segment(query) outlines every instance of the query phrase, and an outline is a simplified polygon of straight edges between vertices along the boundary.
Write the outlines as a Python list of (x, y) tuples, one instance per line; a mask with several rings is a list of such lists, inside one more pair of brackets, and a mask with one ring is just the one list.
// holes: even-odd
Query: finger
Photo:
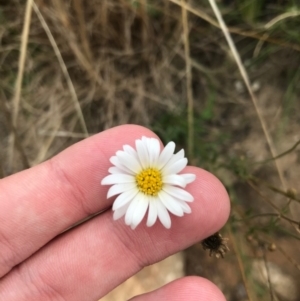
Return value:
[(126, 144), (134, 145), (134, 141), (144, 135), (151, 137), (156, 136), (149, 130), (140, 126), (124, 125), (103, 132), (70, 147), (52, 159), (35, 167), (4, 179), (0, 181), (0, 278), (14, 266), (28, 257), (54, 237), (73, 224), (91, 214), (106, 208), (111, 205), (111, 199), (107, 200), (106, 195), (107, 189), (99, 184), (110, 166), (109, 157)]
[[(151, 228), (146, 227), (145, 219), (134, 231), (124, 224), (124, 220), (113, 221), (112, 212), (108, 211), (80, 226), (60, 236), (22, 264), (12, 270), (0, 283), (0, 291), (5, 292), (0, 299), (11, 301), (16, 300), (28, 300), (23, 296), (36, 296), (35, 300), (97, 300), (145, 266), (156, 262), (197, 242), (219, 230), (227, 220), (229, 212), (229, 202), (227, 193), (221, 183), (211, 174), (201, 169), (193, 167), (187, 167), (184, 172), (196, 174), (196, 181), (188, 185), (187, 190), (195, 197), (195, 201), (191, 203), (192, 213), (181, 217), (172, 216), (172, 227), (168, 231), (158, 222)], [(13, 292), (14, 296), (10, 298), (9, 292)]]
[(152, 300), (161, 301), (170, 301), (168, 300), (177, 301), (183, 301), (181, 300), (190, 301), (208, 301), (206, 300), (215, 301), (226, 301), (224, 296), (220, 290), (214, 284), (207, 280), (203, 278), (197, 277), (186, 277), (174, 281), (156, 290), (130, 299), (130, 301), (154, 301)]

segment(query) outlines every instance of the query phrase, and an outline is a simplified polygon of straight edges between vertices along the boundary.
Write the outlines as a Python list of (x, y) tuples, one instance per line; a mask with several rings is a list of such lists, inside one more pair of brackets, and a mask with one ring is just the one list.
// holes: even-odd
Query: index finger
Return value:
[(6, 274), (13, 267), (28, 257), (61, 232), (80, 220), (111, 205), (111, 199), (107, 200), (105, 188), (99, 184), (106, 174), (110, 165), (109, 157), (125, 144), (133, 144), (136, 139), (142, 136), (155, 137), (154, 133), (144, 127), (132, 125), (123, 125), (103, 132), (78, 143), (72, 146), (53, 158), (37, 166), (1, 180), (0, 187), (0, 277)]
[(111, 290), (147, 265), (152, 264), (201, 240), (219, 230), (228, 216), (229, 202), (225, 189), (213, 175), (199, 168), (193, 167), (187, 167), (184, 171), (196, 174), (196, 180), (186, 188), (195, 198), (195, 202), (191, 203), (192, 214), (187, 214), (182, 217), (172, 216), (173, 224), (171, 229), (164, 228), (162, 224), (157, 223), (149, 229), (144, 222), (133, 231), (122, 220), (114, 221), (110, 210), (73, 229), (53, 240), (24, 262), (16, 267), (5, 277), (0, 282), (0, 299), (7, 300), (98, 300)]

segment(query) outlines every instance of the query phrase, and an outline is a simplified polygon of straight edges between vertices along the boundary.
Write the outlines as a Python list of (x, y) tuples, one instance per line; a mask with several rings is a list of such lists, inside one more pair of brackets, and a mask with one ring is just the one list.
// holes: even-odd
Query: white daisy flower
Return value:
[(175, 142), (169, 142), (161, 152), (160, 147), (159, 139), (142, 137), (135, 142), (136, 150), (128, 145), (123, 145), (123, 151), (117, 151), (115, 156), (110, 157), (110, 161), (114, 166), (109, 168), (109, 175), (104, 178), (101, 183), (103, 185), (113, 185), (108, 191), (107, 198), (118, 195), (113, 204), (114, 220), (118, 219), (125, 215), (125, 223), (135, 229), (142, 220), (148, 209), (147, 226), (152, 227), (158, 218), (165, 227), (169, 229), (171, 226), (171, 220), (169, 212), (177, 216), (182, 216), (186, 213), (191, 213), (191, 209), (187, 203), (194, 200), (193, 196), (183, 189), (188, 184), (194, 181), (196, 177), (194, 174), (178, 174), (187, 166), (187, 158), (184, 157), (184, 149), (174, 155), (175, 146)]

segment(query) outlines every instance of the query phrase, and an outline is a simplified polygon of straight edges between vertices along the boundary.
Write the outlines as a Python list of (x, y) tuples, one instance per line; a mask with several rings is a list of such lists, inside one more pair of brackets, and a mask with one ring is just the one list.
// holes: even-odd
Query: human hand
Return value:
[[(0, 300), (11, 301), (26, 301), (45, 300), (58, 301), (97, 300), (145, 266), (154, 263), (199, 241), (219, 230), (227, 220), (229, 213), (229, 203), (228, 196), (223, 186), (212, 174), (195, 167), (188, 167), (183, 171), (198, 175), (195, 181), (186, 188), (194, 197), (195, 201), (191, 203), (192, 213), (181, 217), (172, 216), (172, 229), (166, 229), (158, 222), (149, 229), (143, 221), (134, 231), (124, 224), (124, 220), (113, 221), (111, 209), (67, 232), (61, 233), (82, 219), (111, 206), (113, 200), (106, 198), (108, 187), (100, 185), (101, 180), (105, 177), (110, 166), (109, 158), (125, 144), (133, 144), (135, 140), (144, 136), (155, 137), (154, 132), (139, 126), (125, 125), (105, 131), (72, 146), (53, 158), (37, 166), (1, 180), (0, 189)], [(186, 277), (175, 281), (156, 291), (131, 299), (135, 301), (162, 300), (226, 300), (218, 288), (208, 281), (199, 277)]]

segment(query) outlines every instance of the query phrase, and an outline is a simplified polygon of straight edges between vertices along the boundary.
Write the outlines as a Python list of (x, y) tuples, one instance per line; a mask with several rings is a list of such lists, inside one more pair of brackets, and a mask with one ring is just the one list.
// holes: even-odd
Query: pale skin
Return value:
[[(194, 197), (195, 201), (191, 203), (192, 213), (180, 217), (172, 216), (172, 229), (165, 229), (158, 221), (151, 229), (146, 226), (145, 218), (135, 230), (125, 225), (124, 220), (113, 221), (112, 211), (108, 210), (79, 226), (60, 235), (65, 230), (79, 221), (95, 213), (110, 207), (114, 199), (107, 199), (106, 195), (109, 187), (100, 185), (101, 180), (107, 175), (110, 165), (109, 158), (126, 143), (134, 146), (134, 141), (144, 136), (157, 137), (154, 133), (143, 127), (131, 125), (124, 125), (106, 131), (73, 145), (53, 158), (39, 165), (1, 180), (0, 189), (0, 300), (11, 301), (70, 301), (91, 301), (99, 299), (147, 265), (152, 264), (195, 243), (216, 232), (224, 225), (228, 217), (230, 208), (228, 196), (225, 189), (218, 179), (208, 172), (196, 167), (187, 167), (183, 173), (196, 173), (197, 179), (186, 188)], [(224, 296), (214, 284), (200, 277), (186, 277), (175, 281), (155, 291), (133, 298), (134, 301), (162, 300), (178, 300), (196, 301), (200, 300), (225, 301)], [(200, 252), (198, 256), (208, 256)]]

